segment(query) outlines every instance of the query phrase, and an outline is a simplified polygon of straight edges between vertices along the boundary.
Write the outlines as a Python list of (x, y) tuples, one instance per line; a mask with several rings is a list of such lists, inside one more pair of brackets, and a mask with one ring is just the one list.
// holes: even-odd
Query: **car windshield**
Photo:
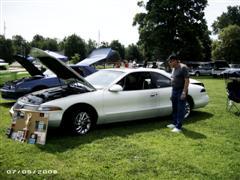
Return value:
[(86, 80), (94, 86), (101, 87), (105, 87), (111, 84), (112, 82), (123, 74), (123, 72), (119, 71), (105, 70), (101, 70), (97, 72), (92, 74), (84, 79), (86, 79)]

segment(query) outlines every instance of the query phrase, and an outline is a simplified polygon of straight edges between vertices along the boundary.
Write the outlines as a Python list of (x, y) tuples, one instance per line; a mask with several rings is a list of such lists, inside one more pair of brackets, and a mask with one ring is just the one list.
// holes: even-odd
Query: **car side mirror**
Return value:
[(109, 88), (109, 91), (114, 92), (116, 92), (123, 91), (123, 87), (121, 85), (115, 84)]

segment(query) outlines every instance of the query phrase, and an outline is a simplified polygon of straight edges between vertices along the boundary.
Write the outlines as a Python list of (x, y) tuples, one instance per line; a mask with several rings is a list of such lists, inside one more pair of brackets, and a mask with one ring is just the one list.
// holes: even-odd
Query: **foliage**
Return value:
[(160, 59), (164, 60), (173, 52), (178, 52), (180, 57), (185, 60), (196, 60), (198, 61), (209, 60), (211, 53), (211, 42), (209, 37), (209, 33), (206, 22), (204, 18), (204, 9), (207, 4), (207, 0), (178, 0), (174, 1), (168, 0), (149, 0), (145, 6), (142, 2), (137, 3), (142, 7), (145, 7), (146, 11), (145, 13), (140, 13), (136, 14), (134, 20), (133, 25), (138, 25), (138, 27), (140, 38), (139, 44), (141, 44), (144, 48), (144, 56), (149, 58), (153, 60)]
[(14, 50), (14, 54), (18, 54), (23, 56), (27, 56), (29, 54), (30, 50), (30, 48), (31, 48), (29, 43), (21, 36), (20, 35), (16, 35), (12, 37), (12, 41)]
[(56, 39), (46, 38), (45, 38), (42, 36), (37, 34), (37, 35), (34, 36), (32, 41), (31, 42), (31, 46), (34, 47), (45, 50), (56, 51), (58, 51), (58, 43)]
[(11, 64), (14, 60), (13, 61), (13, 56), (14, 52), (13, 45), (12, 41), (9, 39), (5, 39), (5, 37), (1, 35), (0, 36), (0, 58), (5, 60), (7, 63)]
[(47, 39), (44, 39), (43, 45), (42, 49), (45, 50), (54, 51), (58, 51), (58, 44), (57, 39), (45, 38)]
[(240, 46), (240, 26), (234, 25), (229, 25), (229, 26), (221, 30), (219, 37), (219, 40), (214, 43), (213, 50), (213, 57), (227, 60), (230, 63), (240, 63), (240, 50), (239, 52)]
[[(5, 132), (10, 123), (9, 109), (13, 103), (8, 101), (0, 100), (0, 139), (1, 143), (0, 150), (0, 179), (110, 179), (210, 179), (240, 179), (240, 173), (239, 169), (240, 165), (239, 156), (240, 151), (239, 132), (240, 126), (239, 117), (233, 113), (226, 112), (225, 106), (226, 102), (225, 84), (223, 80), (219, 79), (204, 78), (200, 80), (204, 83), (210, 98), (210, 102), (208, 106), (193, 112), (192, 116), (184, 122), (183, 134), (173, 134), (166, 126), (172, 117), (162, 117), (162, 118), (98, 126), (91, 132), (85, 136), (71, 136), (50, 128), (48, 132), (46, 145), (33, 145), (17, 142), (6, 138)], [(7, 174), (13, 170), (18, 170), (13, 174)], [(49, 173), (42, 174), (43, 170), (47, 170)], [(25, 169), (30, 171), (26, 174), (23, 174)], [(51, 170), (56, 170), (57, 174), (51, 173)]]
[(66, 39), (64, 43), (65, 55), (69, 57), (71, 57), (75, 55), (76, 53), (80, 55), (81, 59), (87, 58), (86, 57), (86, 51), (87, 53), (86, 45), (85, 41), (80, 37), (75, 34), (72, 35), (67, 37), (66, 38)]
[(80, 55), (76, 53), (75, 55), (71, 57), (70, 64), (75, 64), (79, 62), (80, 60)]
[(87, 53), (88, 54), (90, 54), (93, 50), (97, 48), (97, 42), (94, 40), (89, 39), (86, 45)]
[(212, 43), (212, 59), (215, 60), (220, 60), (224, 59), (223, 51), (222, 49), (221, 42), (218, 40), (214, 40)]
[(228, 6), (227, 8), (227, 12), (222, 13), (222, 15), (217, 18), (212, 25), (213, 29), (213, 31), (215, 34), (219, 34), (221, 31), (223, 29), (230, 25), (236, 25), (240, 26), (240, 6)]
[(141, 52), (140, 51), (139, 47), (137, 45), (131, 44), (126, 48), (125, 52), (126, 50), (126, 59), (131, 60), (141, 61), (143, 58), (143, 56)]
[(110, 47), (114, 50), (116, 50), (119, 54), (122, 60), (123, 59), (125, 58), (125, 49), (124, 45), (122, 45), (118, 40), (114, 40), (110, 43)]
[(217, 40), (213, 43), (213, 49), (212, 51), (213, 59), (224, 59), (228, 61), (230, 63), (240, 63), (240, 54), (239, 50), (240, 46), (240, 30), (239, 32), (240, 24), (240, 6), (232, 6), (234, 7), (229, 6), (227, 9), (227, 12), (222, 13), (222, 15), (218, 17), (216, 21), (214, 21), (213, 25), (212, 25), (214, 33), (219, 35)]
[(31, 42), (31, 46), (36, 48), (43, 49), (43, 47), (44, 37), (38, 34), (36, 34), (33, 38), (33, 40)]
[(220, 33), (219, 38), (221, 42), (222, 49), (224, 54), (224, 57), (228, 62), (233, 63), (240, 63), (240, 50), (239, 52), (240, 46), (240, 26), (234, 25), (229, 25), (228, 27), (224, 28), (222, 32)]

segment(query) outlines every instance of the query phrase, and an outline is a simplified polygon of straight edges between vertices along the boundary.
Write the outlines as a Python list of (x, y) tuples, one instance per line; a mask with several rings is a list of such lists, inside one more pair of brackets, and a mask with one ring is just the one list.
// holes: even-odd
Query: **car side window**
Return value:
[(122, 79), (116, 84), (118, 84), (122, 86), (124, 91), (139, 90), (149, 89), (151, 85), (151, 78), (150, 73), (146, 72), (135, 72), (137, 73), (133, 73), (129, 74)]
[(171, 85), (171, 79), (167, 77), (155, 72), (151, 72), (152, 82), (152, 88), (159, 88), (170, 87)]

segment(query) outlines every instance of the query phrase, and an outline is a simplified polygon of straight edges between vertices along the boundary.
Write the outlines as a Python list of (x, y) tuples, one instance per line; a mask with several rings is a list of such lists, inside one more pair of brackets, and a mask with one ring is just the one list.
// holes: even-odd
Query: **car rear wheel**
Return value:
[(90, 111), (82, 109), (83, 110), (76, 110), (72, 112), (71, 123), (71, 130), (74, 134), (79, 135), (83, 135), (89, 132), (92, 128), (94, 124), (94, 120), (93, 116), (92, 116)]

